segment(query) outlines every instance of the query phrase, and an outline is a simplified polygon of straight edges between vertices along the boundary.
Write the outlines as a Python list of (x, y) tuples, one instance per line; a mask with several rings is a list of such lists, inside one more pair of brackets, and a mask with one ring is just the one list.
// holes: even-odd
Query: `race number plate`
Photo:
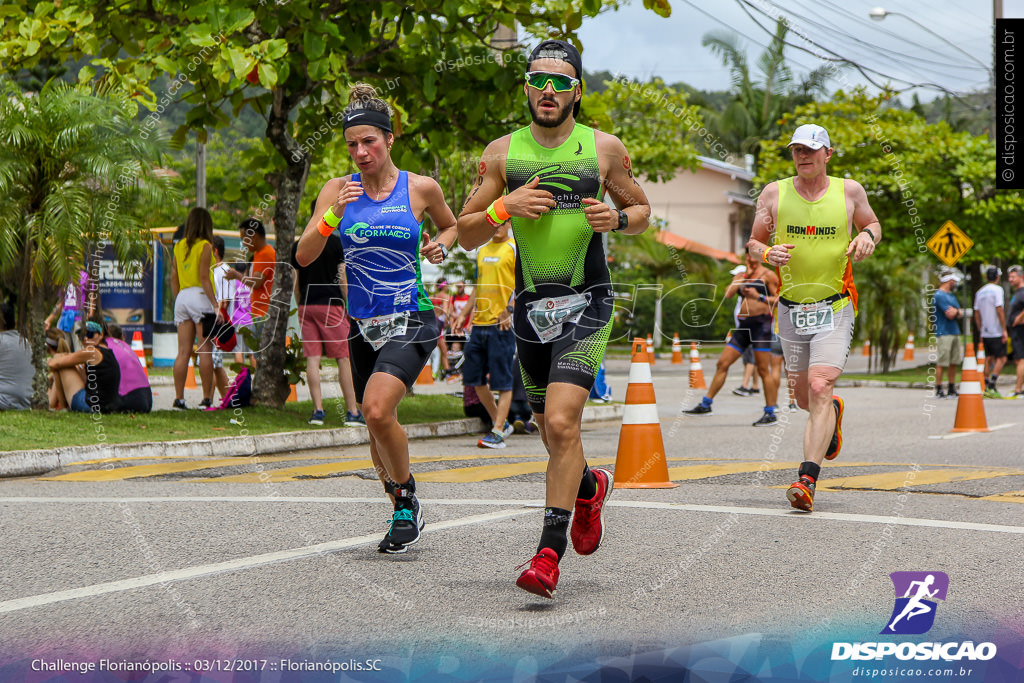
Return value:
[(380, 350), (391, 338), (404, 335), (408, 327), (409, 317), (407, 312), (393, 314), (357, 320), (362, 335), (375, 351)]
[(527, 316), (528, 320), (541, 342), (548, 342), (556, 338), (562, 333), (563, 325), (567, 323), (572, 324), (577, 323), (590, 303), (591, 299), (591, 293), (541, 299), (527, 304)]
[(818, 302), (810, 304), (803, 304), (795, 306), (789, 309), (790, 318), (796, 334), (803, 335), (811, 335), (826, 331), (832, 331), (834, 327), (834, 313), (832, 307), (832, 302)]

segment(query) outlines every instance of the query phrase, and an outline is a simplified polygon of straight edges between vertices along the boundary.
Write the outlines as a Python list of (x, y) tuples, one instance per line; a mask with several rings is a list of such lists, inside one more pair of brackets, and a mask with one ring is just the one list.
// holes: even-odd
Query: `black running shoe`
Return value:
[(182, 399), (175, 399), (172, 405), (172, 408), (177, 409), (187, 409), (186, 402)]
[(710, 415), (712, 412), (712, 406), (707, 406), (701, 403), (691, 409), (684, 411), (683, 410), (684, 414), (691, 415), (701, 416)]
[(735, 395), (745, 397), (749, 397), (752, 393), (750, 389), (745, 387), (741, 386), (740, 387), (733, 389), (732, 392)]
[(398, 554), (405, 553), (410, 545), (415, 544), (419, 539), (421, 530), (424, 526), (422, 511), (418, 499), (414, 496), (411, 497), (412, 506), (395, 510), (390, 525), (390, 529), (378, 546), (379, 553)]
[(777, 416), (773, 413), (764, 412), (761, 417), (758, 421), (754, 422), (752, 426), (756, 427), (760, 427), (771, 426), (777, 424), (778, 420)]
[(200, 403), (197, 409), (204, 410), (208, 409), (212, 407), (212, 399), (208, 398), (204, 398)]
[(938, 399), (945, 399), (946, 395), (945, 391), (941, 388), (937, 388), (935, 391), (935, 398)]

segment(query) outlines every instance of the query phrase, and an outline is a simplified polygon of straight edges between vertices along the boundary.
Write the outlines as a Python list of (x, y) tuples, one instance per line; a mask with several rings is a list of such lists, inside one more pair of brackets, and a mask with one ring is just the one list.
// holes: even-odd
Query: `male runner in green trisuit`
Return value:
[[(575, 551), (584, 556), (598, 549), (604, 532), (602, 510), (614, 484), (607, 470), (587, 468), (580, 435), (582, 411), (600, 365), (610, 333), (613, 298), (602, 235), (615, 230), (634, 235), (646, 230), (650, 213), (649, 202), (634, 176), (626, 149), (618, 138), (576, 123), (582, 91), (582, 63), (577, 49), (561, 40), (542, 41), (531, 55), (524, 89), (534, 123), (489, 144), (481, 159), (477, 181), (458, 220), (460, 246), (470, 250), (490, 240), (498, 225), (510, 219), (519, 250), (516, 265), (516, 301), (512, 320), (526, 393), (549, 455), (545, 518), (537, 553), (516, 583), (519, 587), (548, 599), (554, 594), (559, 573), (558, 564), (568, 545), (566, 534), (572, 517), (571, 535)], [(607, 191), (617, 209), (601, 201)]]

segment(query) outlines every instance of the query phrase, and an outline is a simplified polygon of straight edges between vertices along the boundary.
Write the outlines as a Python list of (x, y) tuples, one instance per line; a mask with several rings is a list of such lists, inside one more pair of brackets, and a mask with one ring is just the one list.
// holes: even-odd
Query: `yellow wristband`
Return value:
[(341, 218), (335, 215), (333, 211), (333, 206), (329, 206), (326, 212), (323, 217), (323, 219), (329, 226), (333, 228), (337, 228), (340, 223)]
[(325, 237), (329, 237), (337, 228), (337, 226), (331, 226), (327, 221), (325, 216), (320, 222), (317, 227), (320, 234)]
[(494, 221), (499, 224), (509, 220), (511, 216), (506, 210), (504, 206), (504, 197), (501, 197), (496, 200), (488, 207), (486, 212), (492, 219)]

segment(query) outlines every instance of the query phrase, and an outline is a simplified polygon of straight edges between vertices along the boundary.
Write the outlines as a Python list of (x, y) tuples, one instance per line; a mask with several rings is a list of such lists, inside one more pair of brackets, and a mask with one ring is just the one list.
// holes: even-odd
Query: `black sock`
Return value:
[(820, 465), (810, 461), (805, 461), (801, 463), (798, 473), (798, 476), (803, 476), (805, 475), (811, 477), (816, 482), (820, 474)]
[(952, 393), (956, 390), (955, 388), (955, 384), (951, 381), (948, 385), (948, 393)]
[(565, 552), (568, 544), (567, 534), (572, 513), (568, 510), (551, 507), (547, 507), (545, 511), (543, 528), (540, 542), (538, 548), (538, 552), (544, 548), (549, 548), (555, 552), (560, 561)]
[(585, 468), (581, 480), (577, 495), (578, 499), (591, 500), (595, 497), (597, 490), (596, 478), (589, 466), (585, 464)]
[(415, 493), (415, 480), (411, 474), (409, 480), (403, 484), (394, 483), (394, 487), (391, 492), (395, 498), (395, 510), (406, 508), (412, 508), (412, 499)]

